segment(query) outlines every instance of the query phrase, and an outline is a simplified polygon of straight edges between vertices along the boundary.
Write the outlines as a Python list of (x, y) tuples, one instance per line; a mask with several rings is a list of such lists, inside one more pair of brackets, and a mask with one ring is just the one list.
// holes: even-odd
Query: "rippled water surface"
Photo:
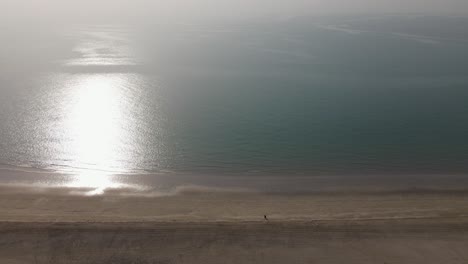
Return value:
[[(83, 25), (61, 28), (47, 34), (6, 33), (6, 42), (22, 40), (22, 45), (2, 44), (0, 84), (0, 163), (6, 166), (47, 169), (81, 175), (76, 182), (106, 182), (104, 174), (163, 174), (178, 173), (204, 175), (236, 175), (244, 177), (275, 175), (280, 177), (338, 175), (376, 175), (464, 174), (468, 172), (468, 108), (466, 102), (468, 95), (468, 43), (463, 34), (439, 29), (403, 33), (394, 20), (395, 31), (380, 27), (371, 21), (351, 20), (343, 22), (291, 20), (274, 25), (256, 24), (148, 26), (144, 28), (104, 25)], [(463, 25), (467, 19), (456, 22)]]

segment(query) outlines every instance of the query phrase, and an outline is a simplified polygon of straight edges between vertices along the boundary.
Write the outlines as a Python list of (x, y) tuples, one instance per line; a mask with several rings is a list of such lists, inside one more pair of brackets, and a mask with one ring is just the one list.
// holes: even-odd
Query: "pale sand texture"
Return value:
[(308, 194), (264, 194), (252, 192), (241, 192), (214, 190), (191, 187), (182, 189), (170, 195), (155, 196), (151, 193), (146, 193), (147, 196), (135, 196), (134, 192), (128, 194), (125, 190), (110, 191), (103, 195), (93, 196), (69, 195), (79, 190), (57, 188), (35, 189), (9, 186), (0, 188), (0, 221), (45, 221), (49, 222), (78, 221), (192, 221), (253, 221), (262, 220), (265, 213), (272, 221), (309, 220), (365, 219), (423, 218), (444, 217), (468, 217), (468, 191), (393, 191)]
[[(197, 190), (185, 190), (169, 196), (151, 197), (123, 196), (121, 192), (89, 197), (73, 195), (62, 189), (37, 190), (33, 192), (17, 187), (3, 187), (0, 196), (0, 263), (202, 263), (405, 263), (468, 263), (468, 193), (461, 191), (436, 191), (365, 193), (338, 193), (289, 195)], [(263, 221), (263, 214), (267, 214), (271, 221)]]
[(466, 220), (440, 220), (434, 221), (429, 220), (357, 221), (283, 222), (267, 223), (252, 222), (207, 223), (171, 223), (167, 222), (147, 223), (0, 223), (0, 263), (102, 263), (106, 264), (133, 263), (202, 263), (206, 264), (211, 263), (300, 263), (395, 264), (468, 263), (468, 225)]

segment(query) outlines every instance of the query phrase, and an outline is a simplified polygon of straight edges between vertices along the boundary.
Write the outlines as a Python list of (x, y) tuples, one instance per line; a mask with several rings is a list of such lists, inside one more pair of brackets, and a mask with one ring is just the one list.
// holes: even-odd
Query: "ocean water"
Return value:
[(279, 21), (162, 25), (79, 25), (56, 27), (52, 30), (34, 29), (4, 31), (0, 51), (0, 163), (4, 168), (33, 169), (87, 176), (86, 181), (95, 182), (110, 175), (144, 175), (148, 178), (188, 175), (191, 183), (198, 184), (208, 177), (222, 186), (224, 179), (238, 179), (242, 182), (259, 181), (267, 176), (288, 180), (294, 177), (317, 178), (340, 176), (349, 180), (358, 175), (377, 182), (390, 182), (395, 177), (414, 186), (431, 175), (443, 175), (438, 181), (450, 180), (449, 175), (457, 175), (457, 182), (468, 172), (468, 17), (358, 17), (299, 18)]

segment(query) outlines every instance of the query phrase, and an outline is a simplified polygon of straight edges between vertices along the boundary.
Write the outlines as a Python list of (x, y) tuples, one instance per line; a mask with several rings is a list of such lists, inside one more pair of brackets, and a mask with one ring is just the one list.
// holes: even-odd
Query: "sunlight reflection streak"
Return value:
[(118, 147), (125, 136), (125, 132), (121, 123), (124, 118), (122, 115), (122, 111), (124, 99), (120, 88), (125, 84), (126, 80), (123, 76), (109, 74), (107, 75), (87, 75), (83, 76), (76, 82), (69, 82), (71, 108), (66, 123), (66, 129), (70, 141), (68, 147), (70, 152), (74, 153), (74, 158), (76, 163), (86, 166), (85, 170), (79, 174), (71, 184), (74, 187), (89, 187), (96, 188), (97, 193), (101, 192), (106, 188), (115, 188), (119, 187), (117, 183), (112, 182), (110, 173), (106, 172), (122, 167), (119, 163), (125, 153), (118, 151)]

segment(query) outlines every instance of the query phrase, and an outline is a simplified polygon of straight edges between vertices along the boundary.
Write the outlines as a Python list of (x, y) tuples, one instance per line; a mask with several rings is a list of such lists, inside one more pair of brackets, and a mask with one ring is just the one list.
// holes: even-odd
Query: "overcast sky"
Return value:
[(399, 13), (462, 14), (468, 14), (468, 0), (164, 0), (42, 0), (0, 0), (0, 15), (5, 18), (22, 19), (84, 20), (89, 19), (120, 20), (140, 18), (147, 20), (166, 20), (170, 21), (184, 19), (221, 17), (232, 18), (263, 17), (267, 16), (278, 17), (289, 17), (299, 15), (341, 13)]

